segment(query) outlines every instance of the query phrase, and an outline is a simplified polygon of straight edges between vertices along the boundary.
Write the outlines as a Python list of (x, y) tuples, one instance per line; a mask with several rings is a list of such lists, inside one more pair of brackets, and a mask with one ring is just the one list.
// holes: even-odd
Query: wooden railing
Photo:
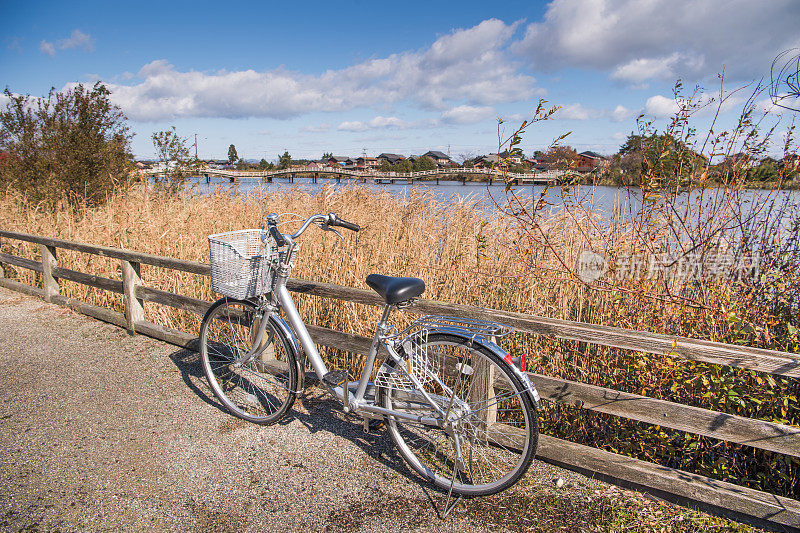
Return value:
[[(0, 286), (41, 297), (47, 301), (69, 307), (92, 317), (186, 348), (195, 349), (195, 336), (144, 320), (145, 301), (203, 314), (212, 302), (147, 287), (140, 277), (140, 264), (209, 276), (211, 268), (206, 264), (127, 250), (0, 230), (0, 237), (40, 244), (40, 261), (0, 252)], [(681, 471), (541, 434), (537, 458), (617, 484), (642, 490), (667, 498), (781, 530), (800, 529), (800, 501)], [(631, 350), (753, 370), (793, 378), (800, 378), (800, 359), (797, 354), (731, 345), (688, 338), (569, 321), (430, 300), (421, 300), (407, 311), (414, 313), (441, 313), (463, 317), (496, 320), (515, 327), (519, 331)], [(544, 400), (566, 403), (590, 410), (800, 458), (800, 428), (723, 413), (554, 377), (531, 373), (532, 379)], [(88, 253), (120, 260), (123, 280), (115, 280), (58, 267), (57, 249)], [(288, 282), (290, 291), (369, 305), (381, 304), (380, 298), (372, 291), (324, 283), (293, 279)], [(60, 295), (59, 278), (124, 295), (124, 314)], [(309, 331), (316, 343), (365, 355), (371, 339), (309, 324)], [(2, 263), (39, 272), (42, 276), (42, 289), (2, 276)]]

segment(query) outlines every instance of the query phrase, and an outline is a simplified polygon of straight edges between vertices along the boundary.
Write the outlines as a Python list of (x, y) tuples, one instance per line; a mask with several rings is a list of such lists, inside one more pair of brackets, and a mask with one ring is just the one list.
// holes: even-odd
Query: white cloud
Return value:
[(510, 58), (507, 49), (516, 27), (491, 18), (471, 28), (457, 30), (438, 39), (427, 49), (405, 52), (368, 60), (340, 70), (329, 70), (316, 77), (282, 69), (261, 72), (252, 70), (207, 72), (179, 71), (165, 60), (156, 60), (144, 66), (137, 75), (142, 81), (136, 84), (110, 84), (113, 100), (134, 120), (161, 120), (179, 117), (260, 117), (287, 118), (315, 111), (340, 111), (399, 102), (409, 102), (425, 109), (445, 110), (460, 105), (480, 107), (525, 100), (537, 94), (534, 78), (520, 72), (519, 66)]
[(347, 131), (358, 132), (367, 130), (368, 126), (364, 122), (358, 121), (344, 121), (336, 128), (340, 131)]
[(600, 111), (595, 109), (585, 107), (579, 103), (574, 103), (572, 104), (566, 105), (559, 109), (554, 116), (555, 119), (570, 120), (588, 120), (601, 117), (604, 114)]
[(665, 118), (673, 115), (679, 111), (680, 107), (674, 98), (668, 98), (661, 95), (655, 95), (647, 99), (645, 106), (645, 113), (660, 118)]
[(611, 120), (615, 122), (621, 122), (626, 120), (632, 117), (638, 113), (638, 111), (628, 109), (622, 105), (617, 105), (615, 109), (610, 113)]
[(698, 71), (705, 65), (703, 56), (693, 58), (677, 52), (665, 57), (635, 59), (623, 65), (617, 66), (611, 74), (611, 78), (638, 84), (653, 78), (668, 80), (674, 80), (678, 78), (681, 67), (690, 67), (693, 71)]
[(84, 33), (77, 29), (74, 29), (68, 38), (60, 39), (54, 44), (43, 39), (39, 45), (39, 51), (53, 58), (56, 53), (56, 48), (60, 50), (77, 49), (81, 49), (87, 52), (93, 52), (95, 40), (89, 35)]
[(715, 75), (724, 68), (729, 79), (761, 78), (778, 52), (800, 44), (800, 3), (793, 0), (777, 0), (769, 2), (754, 2), (750, 0), (729, 0), (723, 2), (684, 0), (555, 0), (548, 5), (544, 21), (527, 25), (525, 37), (512, 47), (539, 69), (554, 70), (569, 67), (587, 68), (611, 72), (614, 79), (637, 83), (654, 78), (689, 77), (695, 79)]
[(441, 121), (448, 124), (471, 124), (494, 118), (496, 115), (494, 108), (490, 106), (477, 106), (461, 105), (442, 112), (441, 117)]
[(56, 52), (54, 45), (46, 40), (42, 40), (39, 45), (39, 51), (47, 55), (51, 58), (55, 56)]
[(346, 121), (341, 123), (336, 130), (345, 131), (351, 131), (358, 132), (373, 129), (403, 129), (411, 127), (415, 127), (419, 123), (413, 123), (404, 121), (396, 117), (389, 117), (377, 116), (367, 122), (357, 121)]
[(327, 123), (322, 123), (303, 127), (299, 130), (305, 132), (319, 133), (323, 133), (328, 132), (331, 128), (331, 124)]
[(77, 29), (74, 29), (69, 38), (62, 39), (57, 42), (58, 48), (62, 50), (80, 48), (88, 52), (94, 51), (94, 39), (92, 39), (90, 35), (84, 33)]
[(627, 139), (628, 135), (622, 132), (616, 132), (611, 136), (613, 140), (618, 141), (623, 141)]

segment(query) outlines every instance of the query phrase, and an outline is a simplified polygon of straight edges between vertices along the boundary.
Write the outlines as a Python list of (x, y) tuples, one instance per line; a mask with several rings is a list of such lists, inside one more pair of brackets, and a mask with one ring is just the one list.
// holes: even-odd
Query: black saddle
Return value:
[(374, 290), (385, 299), (386, 303), (390, 305), (394, 305), (419, 296), (425, 291), (425, 284), (423, 280), (417, 278), (407, 277), (394, 277), (375, 274), (370, 274), (366, 279), (366, 283)]

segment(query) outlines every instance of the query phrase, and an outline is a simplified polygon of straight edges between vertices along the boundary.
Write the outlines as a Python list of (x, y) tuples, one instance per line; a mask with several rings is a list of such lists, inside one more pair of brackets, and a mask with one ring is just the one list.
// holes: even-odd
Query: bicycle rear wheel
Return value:
[[(426, 382), (423, 389), (443, 411), (456, 413), (450, 417), (457, 420), (448, 430), (387, 415), (387, 426), (400, 454), (413, 470), (442, 489), (452, 488), (454, 493), (475, 496), (494, 494), (511, 486), (526, 472), (534, 456), (538, 441), (538, 417), (530, 397), (506, 363), (489, 350), (467, 338), (446, 334), (430, 334), (415, 341), (413, 349), (428, 359), (428, 367), (436, 369), (439, 382), (435, 379)], [(401, 387), (381, 389), (383, 407), (422, 417), (442, 419), (441, 415), (426, 401), (418, 390), (405, 390)], [(391, 371), (399, 376), (400, 371), (393, 366)], [(461, 450), (459, 461), (457, 447)]]
[(205, 373), (212, 390), (220, 401), (233, 415), (258, 424), (271, 424), (282, 418), (294, 403), (298, 382), (298, 371), (295, 356), (285, 335), (270, 319), (260, 345), (264, 347), (254, 359), (240, 363), (236, 361), (251, 350), (260, 322), (260, 312), (251, 301), (223, 298), (212, 305), (207, 312), (201, 325), (199, 339), (201, 356)]

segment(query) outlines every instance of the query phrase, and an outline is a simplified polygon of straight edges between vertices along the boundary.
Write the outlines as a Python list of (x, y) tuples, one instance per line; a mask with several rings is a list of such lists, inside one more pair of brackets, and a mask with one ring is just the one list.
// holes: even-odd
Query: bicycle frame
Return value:
[[(303, 232), (309, 224), (310, 219), (293, 235), (284, 235), (287, 246), (276, 266), (273, 288), (268, 301), (262, 304), (265, 314), (262, 319), (251, 350), (242, 360), (255, 358), (263, 348), (259, 348), (270, 316), (282, 308), (293, 333), (291, 343), (299, 344), (318, 378), (332, 395), (342, 403), (345, 412), (354, 412), (365, 418), (382, 418), (387, 415), (431, 426), (444, 427), (450, 420), (452, 400), (445, 411), (428, 393), (416, 377), (410, 374), (405, 375), (414, 385), (417, 391), (439, 416), (435, 418), (417, 416), (381, 407), (377, 403), (377, 396), (372, 402), (366, 399), (369, 380), (376, 364), (378, 352), (382, 345), (394, 362), (400, 362), (402, 357), (395, 348), (397, 342), (387, 334), (390, 329), (388, 318), (393, 306), (388, 304), (384, 308), (365, 361), (363, 370), (354, 393), (350, 390), (349, 382), (332, 388), (322, 379), (329, 371), (305, 325), (286, 286), (296, 245), (293, 239)], [(447, 327), (434, 330), (469, 338), (493, 352), (502, 360), (509, 360), (509, 355), (493, 342), (454, 327)], [(539, 404), (539, 395), (526, 374), (511, 364), (514, 373), (519, 377), (537, 408)], [(440, 382), (444, 390), (449, 390)]]

